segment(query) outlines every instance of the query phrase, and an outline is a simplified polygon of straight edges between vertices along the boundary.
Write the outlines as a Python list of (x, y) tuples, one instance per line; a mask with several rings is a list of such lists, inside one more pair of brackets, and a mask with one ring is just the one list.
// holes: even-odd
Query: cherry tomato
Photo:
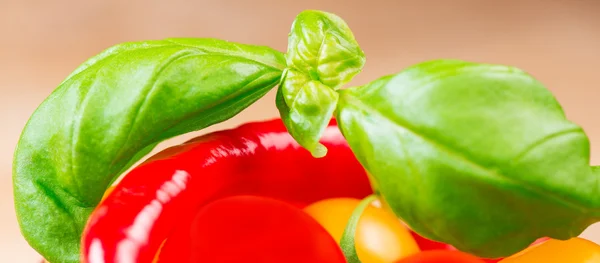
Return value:
[(600, 262), (600, 245), (594, 243), (590, 241), (580, 238), (572, 238), (572, 239), (565, 241), (551, 239), (542, 243), (530, 247), (512, 256), (500, 261), (500, 263), (568, 263), (595, 263)]
[(396, 263), (484, 263), (484, 261), (474, 256), (459, 251), (443, 250), (430, 250), (428, 251), (424, 251), (422, 252), (403, 259)]
[[(364, 212), (359, 221), (356, 233), (356, 248), (359, 259), (364, 263), (381, 263), (394, 262), (398, 260), (417, 253), (420, 251), (417, 244), (406, 227), (391, 213), (379, 207), (371, 205)], [(353, 211), (361, 200), (350, 198), (334, 198), (320, 201), (312, 204), (303, 210), (317, 220), (334, 238), (339, 243), (347, 223)]]

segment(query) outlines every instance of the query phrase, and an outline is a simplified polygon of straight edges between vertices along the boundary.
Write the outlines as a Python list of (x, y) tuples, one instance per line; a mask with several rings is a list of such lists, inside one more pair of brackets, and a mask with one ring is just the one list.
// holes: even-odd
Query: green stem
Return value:
[(355, 246), (355, 239), (356, 231), (360, 218), (365, 210), (377, 197), (376, 195), (370, 195), (362, 200), (359, 204), (355, 209), (349, 219), (341, 239), (340, 244), (343, 253), (348, 263), (361, 263), (358, 257)]

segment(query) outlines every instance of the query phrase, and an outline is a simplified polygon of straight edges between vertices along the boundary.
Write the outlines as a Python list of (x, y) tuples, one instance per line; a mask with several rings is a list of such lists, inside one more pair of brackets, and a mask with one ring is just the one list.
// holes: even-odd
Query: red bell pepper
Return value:
[[(213, 133), (163, 151), (127, 174), (90, 217), (83, 236), (82, 244), (83, 262), (93, 263), (128, 262), (151, 262), (162, 243), (179, 228), (189, 229), (198, 210), (215, 200), (236, 195), (254, 195), (275, 198), (301, 207), (322, 199), (334, 197), (347, 197), (362, 198), (372, 193), (368, 179), (362, 167), (357, 161), (334, 123), (327, 128), (321, 141), (330, 151), (325, 158), (313, 158), (310, 153), (298, 145), (288, 133), (280, 120), (265, 122), (246, 124), (235, 129)], [(245, 262), (253, 262), (248, 257)]]
[[(335, 197), (347, 197), (362, 198), (372, 193), (368, 178), (346, 143), (333, 120), (327, 128), (321, 142), (330, 150), (325, 158), (314, 158), (290, 136), (279, 119), (263, 122), (246, 124), (235, 129), (222, 131), (199, 137), (181, 145), (164, 150), (130, 172), (95, 210), (90, 219), (83, 236), (83, 262), (150, 262), (156, 258), (160, 262), (197, 262), (217, 257), (223, 262), (235, 262), (239, 260), (263, 262), (280, 262), (284, 257), (287, 262), (324, 262), (345, 262), (337, 244), (318, 223), (298, 209), (320, 200)], [(430, 240), (411, 232), (421, 249), (427, 253), (412, 258), (421, 260), (449, 256), (456, 258), (456, 254), (430, 253), (426, 251), (457, 250), (450, 245)], [(264, 247), (277, 247), (283, 244), (301, 249), (298, 255), (288, 250), (284, 253), (268, 253), (270, 261), (264, 259)], [(259, 199), (255, 197), (220, 199), (238, 195), (249, 195), (269, 197), (274, 199)], [(235, 222), (255, 222), (251, 229)], [(482, 259), (478, 262), (496, 262), (501, 259)], [(238, 251), (226, 257), (222, 257), (230, 250)], [(296, 205), (293, 209), (281, 201)], [(206, 209), (217, 212), (207, 214)]]
[[(321, 141), (330, 151), (325, 158), (314, 158), (291, 137), (279, 119), (263, 122), (246, 124), (235, 129), (218, 132), (196, 138), (186, 143), (167, 149), (152, 157), (128, 174), (96, 209), (90, 218), (83, 237), (83, 262), (151, 262), (154, 258), (161, 262), (197, 262), (217, 258), (223, 262), (235, 262), (239, 260), (263, 262), (280, 262), (284, 257), (287, 262), (323, 262), (345, 262), (337, 244), (318, 223), (298, 209), (320, 200), (335, 197), (347, 197), (362, 198), (372, 193), (368, 178), (332, 120)], [(426, 239), (413, 232), (413, 236), (422, 250), (457, 250), (450, 245)], [(264, 260), (264, 248), (285, 245), (302, 249), (297, 255), (287, 249), (285, 253), (268, 253), (270, 260)], [(221, 199), (237, 195), (248, 195), (269, 197), (274, 199), (252, 197)], [(416, 258), (434, 258), (446, 255), (441, 252), (432, 257), (427, 253)], [(254, 222), (251, 229), (235, 222)], [(238, 251), (224, 258), (228, 251)], [(481, 262), (498, 262), (487, 259)], [(284, 203), (295, 204), (294, 208)]]

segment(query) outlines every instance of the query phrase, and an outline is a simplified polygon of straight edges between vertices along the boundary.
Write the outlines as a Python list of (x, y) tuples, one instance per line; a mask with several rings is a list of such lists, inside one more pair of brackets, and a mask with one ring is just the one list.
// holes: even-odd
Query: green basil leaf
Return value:
[(341, 18), (336, 15), (321, 11), (310, 10), (302, 12), (298, 15), (293, 23), (288, 40), (288, 47), (286, 58), (288, 67), (292, 68), (307, 75), (312, 79), (317, 80), (326, 85), (334, 89), (338, 89), (344, 84), (348, 82), (357, 74), (361, 71), (365, 63), (365, 56), (355, 39), (353, 34), (348, 26)]
[(326, 153), (326, 148), (318, 142), (324, 130), (331, 118), (337, 103), (338, 95), (334, 92), (360, 72), (365, 62), (365, 57), (348, 26), (342, 19), (335, 15), (327, 12), (309, 10), (299, 14), (293, 24), (289, 36), (288, 50), (286, 56), (288, 68), (282, 79), (278, 93), (277, 106), (289, 132), (299, 143), (316, 157), (323, 157)]
[(306, 75), (293, 70), (286, 70), (284, 77), (285, 81), (281, 84), (278, 90), (276, 100), (276, 104), (286, 127), (290, 133), (298, 143), (311, 152), (314, 157), (322, 157), (326, 155), (327, 151), (326, 147), (318, 142), (330, 120), (337, 105), (338, 97), (339, 97), (337, 92), (318, 81), (308, 79)]
[(357, 157), (376, 181), (378, 189), (391, 209), (415, 231), (428, 238), (448, 243), (464, 251), (488, 258), (507, 256), (520, 251), (536, 239), (545, 236), (560, 239), (567, 239), (578, 235), (591, 224), (599, 220), (600, 204), (598, 168), (592, 172), (589, 163), (589, 141), (582, 129), (567, 119), (561, 107), (550, 91), (528, 74), (513, 67), (472, 63), (453, 60), (437, 60), (416, 65), (398, 74), (385, 77), (364, 86), (341, 91), (337, 117), (341, 129)]
[(238, 44), (214, 39), (168, 39), (164, 40), (121, 44), (108, 49), (85, 63), (66, 79), (39, 107), (31, 117), (22, 134), (15, 154), (13, 178), (15, 193), (15, 205), (22, 232), (29, 244), (51, 262), (78, 262), (81, 232), (90, 213), (101, 199), (106, 188), (119, 174), (152, 149), (156, 143), (174, 136), (204, 128), (232, 117), (262, 96), (278, 83), (285, 65), (284, 55), (270, 48)]

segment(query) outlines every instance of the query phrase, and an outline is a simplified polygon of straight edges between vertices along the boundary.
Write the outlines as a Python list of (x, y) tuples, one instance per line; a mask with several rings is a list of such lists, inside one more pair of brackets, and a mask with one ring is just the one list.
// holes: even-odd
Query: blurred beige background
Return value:
[[(407, 1), (379, 0), (357, 1), (315, 0), (267, 0), (235, 1), (231, 0), (161, 1), (154, 0), (134, 1), (0, 0), (0, 117), (2, 127), (0, 134), (0, 262), (34, 262), (38, 257), (20, 236), (13, 210), (11, 183), (11, 157), (21, 129), (37, 105), (56, 87), (58, 83), (87, 58), (110, 46), (121, 42), (172, 37), (212, 37), (252, 44), (269, 45), (282, 51), (286, 48), (288, 30), (296, 14), (305, 9), (319, 9), (336, 13), (349, 23), (368, 58), (364, 72), (355, 79), (352, 84), (362, 84), (383, 75), (396, 72), (413, 63), (434, 58), (453, 58), (518, 66), (533, 74), (553, 91), (564, 106), (570, 118), (583, 126), (592, 140), (593, 163), (600, 164), (600, 120), (596, 117), (600, 109), (600, 88), (598, 79), (600, 68), (600, 1), (507, 0), (501, 1), (468, 0), (454, 1)], [(232, 120), (208, 130), (234, 126), (240, 122), (263, 119), (277, 116), (273, 93)], [(584, 236), (600, 242), (600, 231), (595, 228), (586, 232)], [(176, 143), (184, 139), (178, 138), (162, 145)]]

